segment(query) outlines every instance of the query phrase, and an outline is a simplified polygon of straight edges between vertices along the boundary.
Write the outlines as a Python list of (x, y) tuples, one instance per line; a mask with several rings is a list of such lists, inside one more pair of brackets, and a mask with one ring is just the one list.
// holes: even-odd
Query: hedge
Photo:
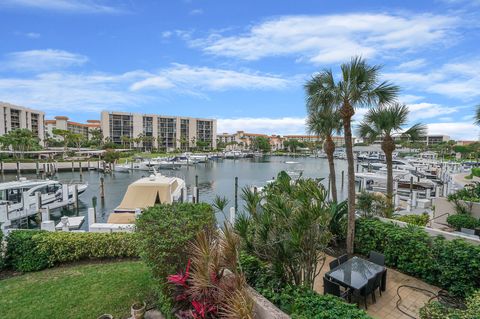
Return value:
[(23, 230), (17, 230), (11, 232), (7, 238), (7, 250), (6, 255), (7, 261), (7, 265), (17, 271), (25, 272), (36, 271), (64, 263), (88, 259), (102, 259), (119, 258), (138, 257), (138, 253), (136, 239), (135, 235), (130, 233), (98, 233), (54, 232)]
[(294, 319), (337, 319), (341, 318), (354, 319), (371, 319), (364, 310), (358, 309), (355, 304), (348, 304), (343, 299), (330, 295), (321, 295), (312, 290), (305, 287), (295, 286), (282, 286), (281, 282), (275, 274), (267, 264), (256, 257), (245, 252), (241, 252), (240, 259), (240, 266), (245, 275), (247, 282), (262, 295), (273, 303), (283, 311), (288, 314)]
[(423, 319), (478, 319), (480, 316), (480, 290), (477, 290), (474, 294), (466, 299), (466, 309), (458, 309), (448, 308), (442, 304), (437, 301), (434, 301), (427, 304), (420, 309), (420, 318)]
[(366, 219), (362, 218), (357, 220), (355, 239), (355, 248), (357, 253), (367, 255), (373, 250), (385, 254), (387, 265), (410, 275), (421, 278), (427, 282), (448, 290), (451, 294), (462, 297), (470, 294), (476, 289), (480, 287), (480, 247), (459, 239), (448, 241), (440, 236), (435, 238), (431, 237), (420, 227), (409, 225), (403, 228), (392, 223), (385, 223), (377, 219)]
[(480, 220), (478, 220), (474, 217), (468, 214), (453, 214), (455, 215), (448, 216), (446, 222), (451, 226), (457, 230), (459, 230), (462, 228), (475, 229), (475, 228), (480, 226)]
[(429, 215), (425, 213), (424, 213), (420, 215), (413, 214), (398, 216), (396, 219), (400, 221), (419, 226), (426, 226), (429, 220)]

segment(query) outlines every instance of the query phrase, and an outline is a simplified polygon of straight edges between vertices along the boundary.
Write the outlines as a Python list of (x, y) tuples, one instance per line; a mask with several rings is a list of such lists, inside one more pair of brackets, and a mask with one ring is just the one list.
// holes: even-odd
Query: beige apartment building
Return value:
[(0, 102), (0, 136), (16, 129), (28, 129), (32, 131), (40, 140), (40, 144), (43, 145), (44, 141), (44, 123), (45, 113), (41, 111), (28, 108), (7, 103)]
[(209, 119), (162, 115), (103, 111), (101, 114), (101, 129), (105, 139), (117, 144), (124, 144), (124, 136), (131, 139), (143, 136), (152, 137), (152, 141), (153, 147), (172, 151), (176, 149), (186, 150), (197, 145), (197, 141), (207, 142), (212, 149), (216, 148), (216, 136), (217, 123), (215, 119)]
[(81, 123), (70, 121), (68, 117), (64, 116), (55, 116), (53, 120), (45, 120), (45, 131), (49, 134), (47, 135), (61, 141), (62, 137), (61, 136), (57, 136), (53, 134), (53, 130), (56, 129), (67, 130), (75, 134), (82, 134), (87, 141), (90, 137), (90, 132), (95, 129), (100, 129), (100, 120), (87, 120), (87, 123)]

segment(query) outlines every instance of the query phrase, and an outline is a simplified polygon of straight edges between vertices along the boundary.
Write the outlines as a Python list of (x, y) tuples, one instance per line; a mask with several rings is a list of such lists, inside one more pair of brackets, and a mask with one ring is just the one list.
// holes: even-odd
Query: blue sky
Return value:
[[(44, 110), (48, 117), (66, 115), (78, 121), (99, 117), (99, 110), (110, 110), (217, 118), (220, 132), (246, 131), (285, 134), (304, 133), (305, 101), (303, 85), (314, 73), (325, 68), (335, 69), (354, 55), (363, 55), (371, 64), (383, 64), (383, 77), (401, 86), (402, 90), (399, 99), (411, 108), (411, 123), (418, 122), (428, 123), (430, 133), (445, 133), (457, 139), (478, 139), (479, 129), (471, 123), (474, 106), (480, 103), (480, 0), (398, 1), (249, 1), (191, 1), (13, 0), (0, 0), (0, 100)], [(355, 119), (359, 120), (366, 110), (358, 109)]]

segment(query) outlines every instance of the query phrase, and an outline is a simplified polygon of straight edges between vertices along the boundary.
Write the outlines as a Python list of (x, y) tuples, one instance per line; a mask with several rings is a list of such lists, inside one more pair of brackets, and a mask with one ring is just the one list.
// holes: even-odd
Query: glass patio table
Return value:
[(374, 277), (379, 273), (383, 273), (381, 289), (385, 292), (386, 284), (386, 267), (378, 265), (367, 260), (355, 256), (342, 264), (327, 272), (325, 275), (343, 286), (357, 290), (361, 289), (367, 284), (368, 280)]

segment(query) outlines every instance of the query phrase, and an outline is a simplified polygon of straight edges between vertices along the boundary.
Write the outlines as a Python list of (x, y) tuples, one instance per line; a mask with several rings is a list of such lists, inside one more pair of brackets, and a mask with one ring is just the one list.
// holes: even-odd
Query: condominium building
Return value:
[(0, 102), (0, 136), (16, 129), (28, 129), (32, 131), (34, 135), (38, 136), (41, 145), (43, 145), (44, 137), (44, 120), (45, 114), (44, 112), (24, 107), (2, 102)]
[(57, 116), (52, 120), (45, 120), (45, 129), (49, 137), (54, 138), (58, 140), (62, 140), (61, 136), (56, 135), (53, 133), (54, 129), (67, 130), (75, 134), (82, 134), (87, 141), (90, 137), (90, 134), (92, 130), (100, 129), (100, 120), (87, 120), (87, 123), (81, 123), (70, 121), (68, 117), (64, 116)]
[(171, 151), (178, 149), (186, 150), (192, 147), (196, 147), (201, 142), (206, 144), (208, 148), (216, 148), (216, 128), (217, 124), (215, 119), (207, 119), (173, 116), (167, 116), (161, 115), (103, 111), (101, 114), (101, 128), (105, 139), (117, 144), (125, 144), (128, 139), (134, 139), (140, 137), (150, 137), (150, 139), (144, 139), (139, 143), (144, 147), (153, 147)]

